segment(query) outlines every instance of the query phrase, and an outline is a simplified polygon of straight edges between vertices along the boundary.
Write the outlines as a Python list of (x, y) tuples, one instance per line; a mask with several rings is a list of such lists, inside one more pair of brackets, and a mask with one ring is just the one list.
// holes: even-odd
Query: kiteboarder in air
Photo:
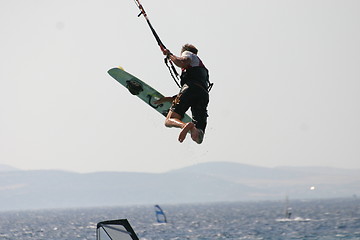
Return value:
[[(198, 51), (196, 47), (190, 44), (185, 44), (181, 50), (181, 56), (175, 56), (167, 49), (163, 49), (163, 53), (177, 66), (183, 70), (180, 77), (181, 81), (180, 83), (181, 87), (180, 91), (175, 97), (164, 97), (155, 102), (157, 104), (168, 101), (173, 102), (165, 121), (165, 127), (172, 127), (181, 128), (181, 129), (178, 139), (181, 143), (184, 141), (188, 132), (190, 133), (192, 140), (199, 144), (203, 142), (204, 135), (208, 117), (207, 108), (209, 101), (209, 91), (212, 84), (210, 84), (208, 70), (197, 55)], [(181, 121), (185, 113), (190, 107), (193, 119), (193, 122), (185, 123)]]
[[(166, 57), (165, 62), (169, 69), (172, 76), (176, 83), (181, 89), (177, 95), (173, 97), (164, 97), (153, 103), (160, 104), (164, 102), (172, 102), (172, 105), (166, 118), (165, 123), (166, 127), (176, 127), (182, 129), (179, 135), (178, 139), (181, 143), (184, 141), (188, 132), (190, 133), (193, 140), (199, 144), (202, 143), (207, 123), (207, 108), (209, 100), (209, 92), (213, 84), (209, 82), (209, 76), (208, 71), (200, 59), (197, 55), (198, 51), (196, 47), (190, 44), (184, 45), (181, 50), (181, 56), (175, 56), (165, 47), (152, 25), (144, 9), (139, 0), (134, 0), (141, 12), (138, 16), (143, 15), (147, 22), (160, 48)], [(191, 107), (193, 122), (185, 123), (181, 121), (181, 120), (185, 113)], [(182, 69), (181, 80), (179, 85), (178, 81), (178, 75), (174, 66), (173, 63)]]

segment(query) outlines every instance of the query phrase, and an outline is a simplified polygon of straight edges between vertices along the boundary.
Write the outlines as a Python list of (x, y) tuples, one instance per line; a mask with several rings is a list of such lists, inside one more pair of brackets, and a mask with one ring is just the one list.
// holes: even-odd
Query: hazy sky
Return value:
[(105, 171), (127, 171), (160, 172), (207, 161), (229, 161), (268, 167), (281, 166), (324, 166), (360, 169), (360, 0), (226, 0), (222, 1), (192, 0), (175, 1), (171, 0), (142, 1), (152, 23), (166, 46), (176, 54), (184, 43), (192, 43), (198, 47), (200, 56), (210, 71), (211, 80), (215, 83), (210, 99), (208, 128), (203, 145), (198, 145), (188, 138), (182, 145), (177, 140), (179, 129), (166, 129), (163, 124), (164, 118), (131, 94), (107, 74), (107, 70), (119, 65), (166, 95), (174, 95), (178, 90), (163, 62), (163, 57), (143, 17), (136, 17), (139, 12), (133, 0), (11, 0), (0, 0), (0, 164), (6, 164), (23, 169), (61, 169), (80, 172)]

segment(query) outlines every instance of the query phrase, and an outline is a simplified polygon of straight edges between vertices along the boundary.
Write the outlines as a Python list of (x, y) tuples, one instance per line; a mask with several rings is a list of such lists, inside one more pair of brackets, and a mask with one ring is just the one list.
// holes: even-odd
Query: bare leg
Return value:
[(170, 110), (166, 118), (165, 122), (165, 126), (172, 128), (170, 127), (182, 128), (187, 124), (181, 121), (181, 116), (178, 114)]

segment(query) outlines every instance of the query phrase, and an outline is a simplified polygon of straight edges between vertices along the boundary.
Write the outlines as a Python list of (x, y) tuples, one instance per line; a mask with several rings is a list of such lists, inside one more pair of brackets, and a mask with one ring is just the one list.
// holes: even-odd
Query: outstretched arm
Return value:
[(179, 57), (174, 55), (167, 49), (166, 49), (163, 51), (164, 55), (168, 56), (169, 59), (177, 66), (181, 68), (186, 68), (190, 65), (191, 61), (192, 60), (188, 57), (181, 56)]

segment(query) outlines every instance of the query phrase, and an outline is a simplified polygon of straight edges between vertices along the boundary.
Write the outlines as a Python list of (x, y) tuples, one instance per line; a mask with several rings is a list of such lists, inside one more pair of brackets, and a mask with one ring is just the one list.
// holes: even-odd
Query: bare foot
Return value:
[(190, 122), (186, 124), (182, 129), (180, 133), (178, 139), (180, 143), (181, 141), (181, 143), (185, 140), (186, 136), (186, 135), (189, 131), (193, 131), (191, 130), (195, 127), (194, 123)]
[(199, 144), (201, 144), (203, 140), (204, 134), (204, 133), (201, 129), (197, 129), (195, 126), (191, 131), (191, 136), (192, 140)]
[(199, 135), (199, 131), (195, 126), (191, 131), (191, 136), (192, 140), (196, 142), (197, 138), (198, 140)]

